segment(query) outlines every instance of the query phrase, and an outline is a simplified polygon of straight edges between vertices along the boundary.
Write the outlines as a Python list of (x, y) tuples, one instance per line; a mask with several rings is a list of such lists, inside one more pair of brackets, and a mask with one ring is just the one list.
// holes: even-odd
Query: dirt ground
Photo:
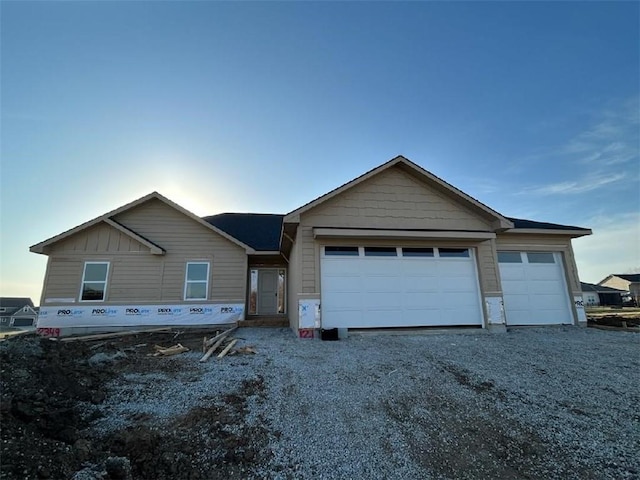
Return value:
[[(259, 354), (229, 357), (198, 364), (204, 334), (210, 337), (216, 332), (191, 330), (137, 334), (119, 338), (69, 342), (53, 341), (29, 335), (0, 341), (0, 479), (106, 480), (292, 478), (640, 478), (640, 467), (634, 459), (639, 417), (633, 410), (625, 413), (626, 406), (637, 404), (637, 381), (636, 333), (559, 326), (550, 330), (521, 329), (501, 336), (484, 332), (456, 335), (385, 337), (354, 336), (342, 342), (300, 341), (284, 328), (240, 333), (246, 345), (254, 341)], [(179, 343), (191, 349), (189, 353), (166, 358), (152, 356), (154, 345), (171, 346)], [(96, 436), (96, 426), (104, 422), (111, 426)]]
[[(202, 348), (203, 332), (182, 333), (176, 340), (173, 332), (134, 335), (106, 341), (76, 342), (56, 342), (31, 336), (10, 339), (0, 344), (1, 383), (0, 416), (2, 445), (0, 479), (63, 479), (75, 477), (79, 480), (144, 479), (224, 479), (244, 478), (243, 473), (255, 463), (263, 461), (263, 433), (254, 428), (246, 433), (244, 420), (246, 397), (261, 394), (261, 381), (242, 382), (237, 389), (210, 406), (196, 408), (173, 420), (170, 429), (161, 432), (146, 427), (144, 415), (135, 420), (135, 424), (101, 439), (88, 435), (86, 429), (95, 418), (88, 418), (78, 406), (79, 402), (102, 403), (107, 395), (105, 387), (109, 380), (132, 372), (148, 374), (169, 368), (174, 364), (147, 355), (153, 352), (153, 344), (170, 346), (178, 342), (194, 351)], [(117, 361), (89, 365), (87, 360), (99, 354), (112, 357), (119, 352), (127, 353)], [(195, 453), (205, 448), (216, 455), (208, 462), (194, 462)], [(229, 425), (235, 425), (234, 433), (229, 433)]]

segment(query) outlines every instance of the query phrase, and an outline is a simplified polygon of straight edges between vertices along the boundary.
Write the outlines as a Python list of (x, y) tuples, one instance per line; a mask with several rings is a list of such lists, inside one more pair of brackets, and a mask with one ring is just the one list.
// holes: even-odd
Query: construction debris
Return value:
[(218, 358), (223, 358), (231, 349), (238, 341), (237, 339), (233, 339), (222, 351), (217, 357)]
[(238, 327), (234, 327), (204, 342), (204, 346), (211, 346), (199, 361), (201, 362), (205, 362), (212, 356), (215, 351), (224, 341), (230, 333), (234, 331)]
[(257, 351), (254, 346), (244, 346), (229, 352), (229, 355), (242, 354), (257, 354)]
[(205, 346), (205, 347), (209, 347), (215, 343), (218, 339), (223, 338), (225, 337), (238, 328), (239, 327), (235, 326), (209, 339), (204, 342)]
[(185, 347), (179, 343), (175, 345), (167, 348), (156, 345), (154, 345), (155, 353), (149, 355), (156, 356), (168, 356), (175, 355), (189, 351), (189, 348)]
[(59, 339), (55, 338), (51, 338), (51, 340), (57, 340), (63, 342), (84, 341), (104, 339), (121, 337), (140, 334), (147, 333), (169, 332), (171, 329), (171, 327), (161, 327), (161, 328), (138, 330), (131, 330), (113, 333), (97, 334), (82, 336), (70, 337)]

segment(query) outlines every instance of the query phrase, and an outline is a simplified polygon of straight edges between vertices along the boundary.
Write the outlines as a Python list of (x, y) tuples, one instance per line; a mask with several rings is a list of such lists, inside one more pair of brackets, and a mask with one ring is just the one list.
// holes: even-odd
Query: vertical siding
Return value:
[(48, 253), (52, 254), (77, 252), (82, 253), (101, 253), (134, 252), (145, 252), (150, 249), (136, 240), (105, 223), (99, 223), (82, 232), (60, 241), (50, 247)]

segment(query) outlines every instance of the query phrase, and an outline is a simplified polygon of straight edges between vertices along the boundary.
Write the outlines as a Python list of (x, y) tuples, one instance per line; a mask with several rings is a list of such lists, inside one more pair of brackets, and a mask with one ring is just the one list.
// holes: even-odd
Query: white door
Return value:
[(561, 255), (557, 252), (515, 252), (499, 251), (498, 256), (499, 266), (501, 277), (506, 321), (507, 325), (530, 325), (573, 324), (573, 317), (567, 289)]
[(345, 247), (327, 247), (323, 248), (321, 266), (321, 315), (323, 328), (360, 328), (483, 325), (483, 315), (480, 300), (478, 278), (472, 249), (462, 248)]

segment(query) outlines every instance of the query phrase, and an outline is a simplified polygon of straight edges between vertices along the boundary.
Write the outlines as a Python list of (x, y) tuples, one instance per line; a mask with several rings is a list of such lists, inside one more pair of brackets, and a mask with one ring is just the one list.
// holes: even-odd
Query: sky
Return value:
[(592, 228), (593, 235), (572, 241), (581, 280), (596, 283), (611, 273), (640, 272), (640, 2), (124, 2), (0, 2), (0, 296), (29, 296), (39, 303), (47, 256), (29, 253), (29, 247), (155, 190), (200, 216), (224, 212), (286, 213), (400, 154), (507, 216)]

